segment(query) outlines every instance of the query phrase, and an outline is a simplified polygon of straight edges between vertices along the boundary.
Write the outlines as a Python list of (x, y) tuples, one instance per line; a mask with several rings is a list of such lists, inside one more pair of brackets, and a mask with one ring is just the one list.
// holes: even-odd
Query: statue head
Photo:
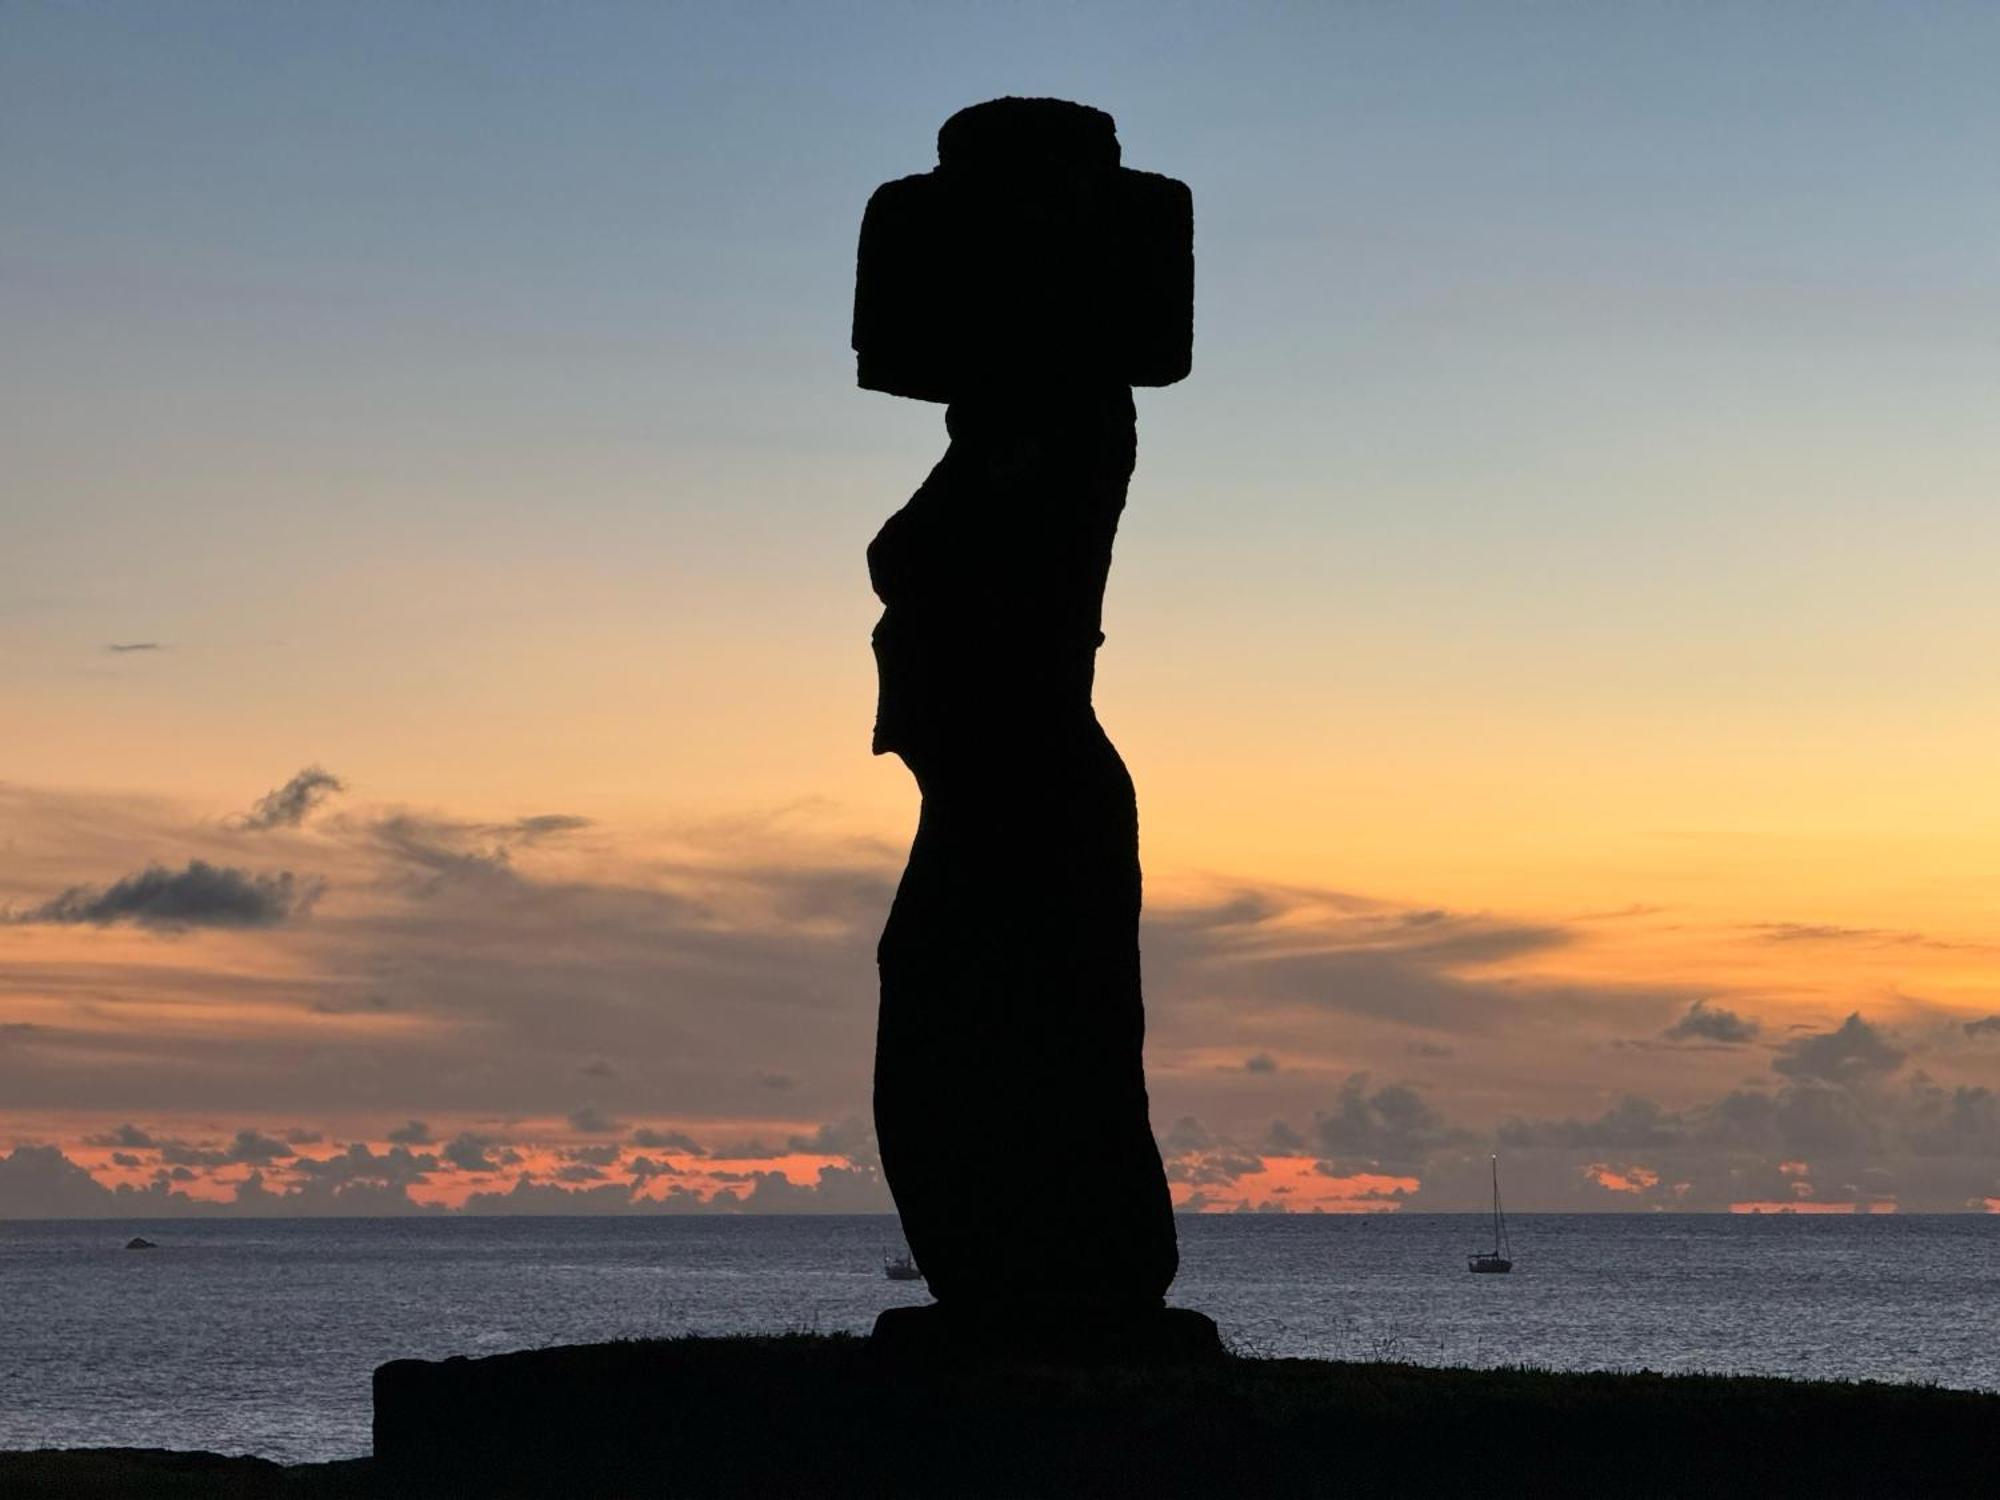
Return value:
[(1191, 363), (1193, 278), (1191, 195), (1183, 182), (1124, 167), (1112, 117), (1069, 101), (1009, 97), (959, 110), (939, 130), (937, 169), (884, 184), (870, 199), (860, 237), (853, 330), (860, 386), (920, 399), (950, 401), (978, 391), (1050, 383), (1109, 382), (1162, 386), (1186, 377)]

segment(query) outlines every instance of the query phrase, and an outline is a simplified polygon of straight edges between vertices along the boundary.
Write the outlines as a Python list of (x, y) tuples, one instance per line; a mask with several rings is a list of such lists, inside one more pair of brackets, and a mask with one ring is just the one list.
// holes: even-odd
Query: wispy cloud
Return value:
[(1850, 944), (1874, 947), (1915, 947), (1948, 950), (1982, 946), (1951, 941), (1912, 930), (1853, 926), (1824, 923), (1788, 922), (1747, 923), (1747, 930), (1755, 934), (1759, 941), (1775, 944)]
[(249, 812), (238, 819), (235, 826), (250, 831), (298, 827), (329, 798), (345, 789), (345, 784), (336, 776), (315, 764), (302, 769), (285, 783), (262, 796)]

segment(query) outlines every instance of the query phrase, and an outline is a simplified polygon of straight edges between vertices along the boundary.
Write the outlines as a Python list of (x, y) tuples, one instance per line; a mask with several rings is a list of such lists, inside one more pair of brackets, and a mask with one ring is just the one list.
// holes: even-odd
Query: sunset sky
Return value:
[[(1197, 332), (1193, 378), (1140, 396), (1140, 460), (1109, 590), (1097, 701), (1141, 792), (1153, 1118), (1181, 1202), (1199, 1210), (1476, 1208), (1495, 1149), (1521, 1209), (2000, 1207), (2000, 437), (2000, 11), (1981, 6), (339, 5), (21, 4), (0, 13), (0, 1214), (885, 1209), (868, 1123), (876, 939), (917, 812), (900, 763), (873, 758), (866, 542), (944, 449), (941, 409), (856, 390), (847, 339), (856, 232), (872, 186), (932, 164), (935, 128), (957, 107), (1005, 93), (1075, 97), (1115, 115), (1128, 163), (1186, 179), (1197, 204)], [(994, 1191), (1032, 1211), (1037, 1163)]]

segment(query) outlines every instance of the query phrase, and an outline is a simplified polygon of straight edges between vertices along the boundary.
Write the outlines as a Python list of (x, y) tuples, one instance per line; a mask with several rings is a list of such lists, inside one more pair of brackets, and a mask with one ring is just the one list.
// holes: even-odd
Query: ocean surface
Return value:
[[(922, 1285), (886, 1281), (881, 1258), (902, 1243), (889, 1217), (0, 1222), (0, 1448), (102, 1445), (202, 1448), (295, 1461), (355, 1456), (369, 1451), (369, 1372), (382, 1361), (686, 1332), (865, 1331), (883, 1306), (926, 1300)], [(2000, 1390), (2000, 1216), (1532, 1216), (1513, 1221), (1514, 1274), (1470, 1276), (1462, 1258), (1490, 1233), (1483, 1217), (1217, 1216), (1179, 1219), (1184, 1266), (1172, 1300), (1211, 1313), (1241, 1353), (1483, 1366), (1522, 1363), (1565, 1369), (1689, 1370), (1908, 1381)], [(151, 1253), (121, 1248), (136, 1233), (159, 1243)]]

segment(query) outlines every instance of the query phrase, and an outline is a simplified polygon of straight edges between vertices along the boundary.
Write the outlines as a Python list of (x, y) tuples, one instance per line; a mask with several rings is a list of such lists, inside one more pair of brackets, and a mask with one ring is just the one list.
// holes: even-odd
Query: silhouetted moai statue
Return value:
[(1138, 938), (1141, 890), (1134, 788), (1090, 701), (1103, 591), (1136, 451), (1132, 386), (1174, 383), (1190, 370), (1193, 278), (1191, 195), (1180, 181), (1123, 168), (1111, 117), (1068, 101), (1006, 98), (959, 111), (938, 133), (938, 170), (885, 184), (871, 198), (861, 232), (853, 337), (861, 387), (947, 404), (947, 454), (868, 548), (872, 584), (886, 607), (874, 635), (880, 687), (873, 749), (904, 759), (923, 793), (920, 825), (881, 945), (875, 1112), (884, 1168), (914, 1254), (944, 1317), (961, 1327), (1064, 1330), (1155, 1325), (1178, 1260), (1168, 1190), (1147, 1114)]

